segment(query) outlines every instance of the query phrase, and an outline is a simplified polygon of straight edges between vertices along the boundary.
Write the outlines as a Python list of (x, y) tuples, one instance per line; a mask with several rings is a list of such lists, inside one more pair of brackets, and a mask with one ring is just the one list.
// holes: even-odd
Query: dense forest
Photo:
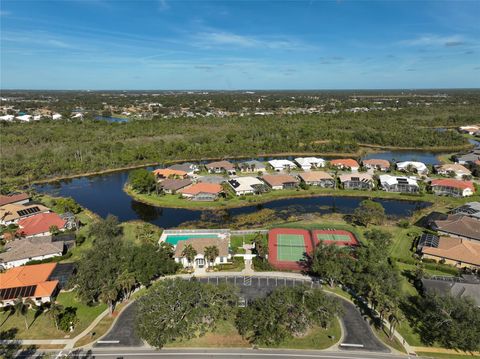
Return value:
[(437, 131), (432, 127), (453, 127), (477, 121), (475, 104), (463, 105), (459, 101), (454, 105), (447, 105), (417, 109), (411, 107), (395, 111), (381, 111), (357, 113), (329, 113), (305, 115), (250, 116), (165, 118), (160, 116), (142, 120), (138, 119), (125, 123), (111, 123), (86, 119), (82, 121), (65, 120), (59, 121), (46, 120), (32, 123), (2, 122), (0, 126), (0, 169), (2, 182), (24, 183), (28, 181), (116, 168), (138, 164), (162, 162), (170, 160), (193, 160), (205, 158), (227, 158), (237, 156), (255, 156), (259, 154), (298, 153), (356, 153), (363, 144), (382, 146), (411, 147), (420, 149), (463, 146), (467, 141), (455, 131)]

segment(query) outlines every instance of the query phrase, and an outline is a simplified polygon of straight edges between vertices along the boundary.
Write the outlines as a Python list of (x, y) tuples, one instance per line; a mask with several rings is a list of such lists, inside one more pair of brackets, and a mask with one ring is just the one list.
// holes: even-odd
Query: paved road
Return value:
[[(93, 350), (85, 351), (76, 351), (71, 357), (82, 359), (116, 359), (120, 358), (129, 359), (139, 358), (146, 359), (150, 358), (185, 359), (210, 358), (213, 359), (246, 359), (293, 358), (304, 359), (308, 358), (321, 359), (406, 359), (410, 357), (404, 355), (400, 355), (366, 352), (344, 352), (300, 350), (264, 350), (242, 349), (215, 349), (211, 350), (195, 349), (168, 349), (157, 351), (149, 349), (133, 348), (94, 348)], [(16, 358), (33, 358), (34, 356), (21, 355)], [(53, 358), (62, 358), (57, 352), (53, 353)], [(69, 351), (63, 351), (65, 355)]]
[[(344, 308), (344, 313), (341, 319), (344, 332), (344, 338), (340, 347), (343, 350), (358, 350), (382, 352), (387, 353), (391, 351), (375, 337), (369, 325), (363, 318), (358, 310), (354, 305), (347, 301), (339, 298)], [(239, 277), (214, 277), (198, 278), (200, 281), (213, 284), (228, 283), (235, 285), (239, 288), (239, 296), (244, 299), (246, 304), (253, 299), (265, 296), (272, 291), (278, 286), (288, 286), (292, 287), (303, 283), (311, 287), (319, 288), (321, 284), (300, 279), (249, 277), (237, 276)], [(111, 331), (99, 342), (94, 345), (95, 348), (116, 347), (138, 347), (144, 345), (135, 333), (134, 326), (134, 316), (135, 304), (132, 304), (122, 312)]]

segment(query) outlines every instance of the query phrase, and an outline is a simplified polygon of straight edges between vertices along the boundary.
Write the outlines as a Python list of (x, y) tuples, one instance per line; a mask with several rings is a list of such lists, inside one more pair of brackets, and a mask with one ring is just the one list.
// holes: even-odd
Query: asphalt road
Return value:
[[(366, 351), (390, 353), (390, 350), (376, 338), (366, 320), (364, 320), (357, 308), (348, 301), (338, 298), (341, 302), (344, 309), (344, 313), (341, 318), (344, 334), (340, 349), (347, 351), (357, 351), (361, 350)], [(277, 286), (295, 286), (304, 283), (309, 286), (319, 288), (321, 284), (294, 279), (252, 277), (246, 278), (242, 276), (236, 277), (210, 277), (197, 279), (201, 281), (214, 284), (227, 283), (236, 285), (239, 289), (239, 296), (245, 301), (246, 305), (253, 299), (266, 296), (270, 292), (274, 290)], [(123, 311), (110, 332), (93, 346), (97, 348), (132, 347), (139, 347), (143, 346), (142, 340), (136, 335), (134, 327), (135, 309), (134, 303)]]

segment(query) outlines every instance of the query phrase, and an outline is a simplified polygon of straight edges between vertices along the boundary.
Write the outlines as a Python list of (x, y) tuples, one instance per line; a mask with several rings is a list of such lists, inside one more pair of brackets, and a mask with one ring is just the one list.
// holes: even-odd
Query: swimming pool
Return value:
[(168, 234), (166, 237), (165, 242), (166, 242), (175, 246), (177, 245), (178, 241), (183, 240), (193, 239), (204, 238), (219, 238), (219, 236), (215, 234), (192, 234), (180, 235)]

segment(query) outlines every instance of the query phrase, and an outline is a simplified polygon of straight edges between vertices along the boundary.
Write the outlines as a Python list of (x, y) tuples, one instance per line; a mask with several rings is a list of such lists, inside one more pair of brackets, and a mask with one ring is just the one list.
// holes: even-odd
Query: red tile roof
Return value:
[(23, 219), (18, 222), (19, 228), (18, 232), (22, 235), (26, 236), (38, 234), (48, 232), (50, 227), (54, 225), (60, 229), (64, 228), (64, 227), (67, 222), (63, 219), (56, 213), (43, 213), (36, 215)]
[(363, 164), (377, 167), (382, 168), (386, 168), (386, 169), (390, 168), (390, 164), (389, 161), (382, 159), (365, 159), (367, 160), (363, 160)]
[(157, 169), (153, 171), (154, 175), (161, 177), (167, 178), (172, 177), (185, 177), (187, 176), (187, 172), (179, 170), (175, 170), (167, 168), (165, 169)]
[(31, 286), (35, 285), (36, 289), (34, 295), (31, 297), (40, 297), (51, 296), (57, 287), (58, 283), (58, 280), (49, 281), (48, 279), (57, 265), (56, 263), (45, 263), (47, 264), (42, 264), (22, 266), (10, 269), (5, 272), (0, 274), (0, 289), (4, 289), (11, 288)]
[(439, 186), (449, 187), (461, 189), (462, 190), (470, 188), (473, 192), (474, 191), (474, 187), (473, 182), (469, 181), (464, 181), (452, 179), (435, 179), (431, 181), (431, 185), (432, 187)]
[(223, 187), (219, 184), (205, 183), (198, 183), (185, 188), (180, 189), (178, 192), (185, 194), (192, 195), (196, 195), (200, 193), (205, 193), (218, 194), (222, 192), (223, 191)]
[(1, 195), (0, 198), (0, 206), (21, 201), (23, 201), (30, 198), (30, 196), (26, 193), (18, 193), (20, 194), (6, 195)]
[(332, 166), (345, 167), (351, 168), (354, 167), (359, 167), (359, 165), (357, 161), (353, 159), (334, 159), (336, 160), (331, 160), (330, 162)]

